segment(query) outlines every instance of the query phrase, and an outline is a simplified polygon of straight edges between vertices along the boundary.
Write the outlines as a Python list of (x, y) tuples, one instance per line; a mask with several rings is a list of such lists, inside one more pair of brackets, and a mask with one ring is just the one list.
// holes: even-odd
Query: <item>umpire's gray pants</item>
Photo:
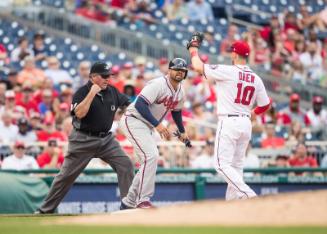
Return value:
[(69, 138), (68, 152), (63, 164), (58, 175), (55, 178), (49, 192), (40, 209), (42, 212), (49, 213), (53, 213), (68, 191), (75, 180), (87, 165), (92, 158), (100, 158), (109, 164), (117, 174), (121, 198), (125, 197), (133, 180), (134, 174), (134, 170), (132, 162), (122, 149), (112, 134), (109, 135), (103, 138), (90, 136), (75, 130), (73, 130)]

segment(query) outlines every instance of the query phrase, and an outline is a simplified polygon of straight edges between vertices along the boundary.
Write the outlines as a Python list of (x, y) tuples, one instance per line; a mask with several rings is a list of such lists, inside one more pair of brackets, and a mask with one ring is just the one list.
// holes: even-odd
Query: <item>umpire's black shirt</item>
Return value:
[(107, 132), (111, 129), (114, 118), (116, 112), (118, 107), (124, 107), (130, 104), (128, 97), (118, 91), (115, 87), (108, 85), (107, 89), (99, 92), (94, 98), (90, 106), (88, 113), (82, 119), (78, 119), (75, 115), (74, 110), (78, 104), (82, 102), (89, 92), (91, 87), (93, 84), (89, 81), (88, 83), (77, 90), (73, 97), (72, 105), (72, 109), (71, 113), (73, 117), (73, 124), (74, 128), (82, 131), (96, 133), (103, 132)]

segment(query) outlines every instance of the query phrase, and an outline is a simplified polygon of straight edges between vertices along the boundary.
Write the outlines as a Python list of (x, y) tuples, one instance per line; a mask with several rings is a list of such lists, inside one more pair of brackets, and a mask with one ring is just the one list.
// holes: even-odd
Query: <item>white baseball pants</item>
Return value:
[(129, 206), (134, 207), (140, 203), (145, 201), (149, 201), (153, 195), (155, 190), (155, 180), (158, 160), (159, 156), (159, 152), (154, 137), (154, 130), (150, 129), (145, 123), (140, 120), (133, 117), (124, 115), (121, 119), (119, 124), (120, 128), (131, 143), (134, 147), (134, 151), (138, 157), (140, 161), (141, 165), (138, 172), (135, 176), (132, 183), (127, 195), (123, 200), (124, 203)]
[(246, 199), (256, 196), (256, 193), (243, 181), (243, 165), (247, 147), (251, 138), (252, 127), (251, 120), (247, 117), (229, 117), (219, 117), (215, 143), (215, 168), (219, 174), (223, 176), (228, 185), (226, 193), (226, 200)]

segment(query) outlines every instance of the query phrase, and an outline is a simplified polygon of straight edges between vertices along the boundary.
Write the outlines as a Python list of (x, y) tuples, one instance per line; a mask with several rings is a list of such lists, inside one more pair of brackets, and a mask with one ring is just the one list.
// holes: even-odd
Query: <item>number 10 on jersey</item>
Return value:
[(249, 105), (251, 102), (253, 95), (254, 95), (255, 87), (251, 86), (244, 86), (243, 88), (243, 83), (238, 83), (237, 86), (237, 96), (235, 100), (234, 101), (235, 103), (245, 105)]

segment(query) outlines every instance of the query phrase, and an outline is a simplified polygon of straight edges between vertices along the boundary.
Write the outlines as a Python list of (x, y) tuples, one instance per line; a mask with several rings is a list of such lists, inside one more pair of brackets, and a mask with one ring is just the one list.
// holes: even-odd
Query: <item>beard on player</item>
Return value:
[(184, 80), (185, 74), (186, 72), (183, 70), (170, 70), (170, 74), (169, 75), (171, 79), (177, 82), (182, 82), (180, 81)]

